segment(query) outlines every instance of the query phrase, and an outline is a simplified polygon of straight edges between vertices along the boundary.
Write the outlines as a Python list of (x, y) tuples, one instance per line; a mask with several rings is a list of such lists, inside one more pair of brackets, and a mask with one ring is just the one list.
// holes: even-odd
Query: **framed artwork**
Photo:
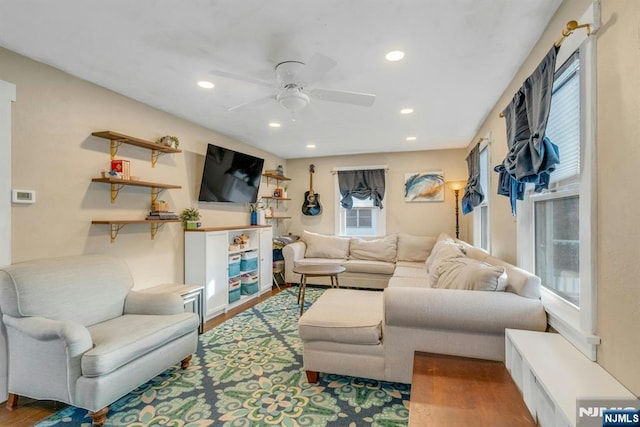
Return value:
[(404, 193), (405, 202), (439, 202), (444, 201), (444, 175), (443, 171), (433, 171), (429, 172), (405, 173)]

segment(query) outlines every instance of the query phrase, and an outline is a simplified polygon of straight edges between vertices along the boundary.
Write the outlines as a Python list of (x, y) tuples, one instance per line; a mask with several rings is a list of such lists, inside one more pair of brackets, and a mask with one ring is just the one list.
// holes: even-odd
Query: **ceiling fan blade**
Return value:
[(296, 80), (308, 85), (317, 81), (321, 78), (331, 69), (337, 65), (336, 61), (324, 55), (317, 53), (315, 53), (305, 65), (304, 67), (296, 77)]
[(271, 94), (271, 95), (266, 96), (252, 101), (234, 106), (228, 109), (228, 111), (236, 111), (244, 109), (253, 106), (255, 106), (263, 104), (269, 101), (270, 100), (274, 100), (276, 99), (275, 95)]
[(372, 94), (368, 94), (335, 90), (323, 89), (314, 89), (310, 91), (311, 98), (327, 101), (365, 106), (370, 106), (374, 103), (376, 96)]
[(264, 86), (272, 88), (274, 87), (273, 83), (268, 82), (257, 79), (250, 77), (240, 75), (220, 70), (212, 70), (208, 73), (215, 75), (236, 80), (252, 83), (258, 85)]

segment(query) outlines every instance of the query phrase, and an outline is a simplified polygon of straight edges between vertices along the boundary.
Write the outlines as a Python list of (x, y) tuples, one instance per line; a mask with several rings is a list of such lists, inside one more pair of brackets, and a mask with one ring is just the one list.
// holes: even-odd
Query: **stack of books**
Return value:
[(147, 217), (145, 218), (148, 220), (178, 220), (179, 218), (174, 212), (166, 211), (151, 211)]

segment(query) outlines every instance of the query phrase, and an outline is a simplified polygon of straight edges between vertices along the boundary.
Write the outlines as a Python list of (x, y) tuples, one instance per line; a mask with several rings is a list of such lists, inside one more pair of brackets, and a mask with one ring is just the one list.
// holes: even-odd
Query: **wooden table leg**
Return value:
[(338, 279), (338, 275), (335, 275), (331, 277), (335, 278), (335, 287), (338, 288), (340, 287)]
[(300, 304), (300, 300), (301, 294), (302, 284), (304, 276), (304, 274), (301, 274), (300, 276), (300, 280), (298, 285), (297, 302), (299, 304)]
[(300, 303), (300, 316), (302, 316), (304, 309), (305, 296), (306, 288), (306, 279), (307, 281), (306, 275), (302, 275), (301, 282), (302, 289), (301, 290), (301, 299), (299, 303)]

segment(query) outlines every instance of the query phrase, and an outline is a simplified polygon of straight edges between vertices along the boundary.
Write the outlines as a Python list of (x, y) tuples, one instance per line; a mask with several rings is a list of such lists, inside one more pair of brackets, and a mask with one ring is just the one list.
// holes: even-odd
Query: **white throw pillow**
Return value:
[(470, 290), (491, 291), (505, 291), (507, 280), (507, 274), (504, 267), (498, 267), (466, 257), (444, 259), (437, 268), (438, 274), (437, 282), (431, 284), (433, 288)]
[(397, 250), (397, 261), (424, 262), (430, 254), (433, 247), (436, 242), (436, 238), (428, 236), (417, 236), (402, 234), (398, 235)]
[(309, 232), (305, 230), (302, 235), (301, 240), (305, 242), (306, 246), (305, 258), (323, 258), (346, 259), (349, 253), (349, 243), (350, 239), (340, 237)]
[(381, 239), (368, 240), (355, 237), (352, 237), (350, 243), (350, 259), (369, 260), (377, 261), (394, 262), (396, 261), (397, 246), (397, 235), (390, 235)]
[(431, 273), (433, 269), (435, 269), (442, 259), (450, 257), (454, 255), (459, 256), (464, 256), (464, 253), (460, 246), (451, 239), (438, 240), (433, 247), (429, 256), (425, 262), (426, 268), (428, 273)]

